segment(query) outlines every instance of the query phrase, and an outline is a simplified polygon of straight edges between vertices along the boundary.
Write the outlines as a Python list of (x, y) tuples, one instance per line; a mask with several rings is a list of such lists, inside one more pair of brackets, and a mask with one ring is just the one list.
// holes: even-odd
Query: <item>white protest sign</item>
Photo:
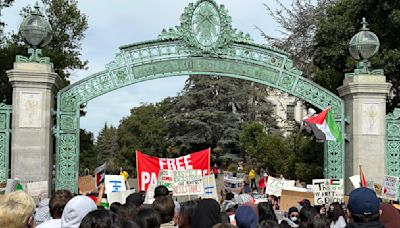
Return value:
[(168, 188), (169, 191), (172, 191), (173, 177), (173, 170), (160, 170), (160, 172), (158, 178), (158, 185), (162, 185)]
[(290, 187), (294, 187), (295, 183), (295, 181), (293, 180), (285, 180), (279, 179), (269, 176), (268, 179), (266, 187), (266, 194), (271, 195), (277, 196), (281, 196), (282, 189), (288, 188)]
[(314, 200), (314, 204), (317, 205), (330, 204), (334, 202), (343, 203), (344, 201), (344, 184), (343, 179), (314, 179), (313, 182)]
[(214, 175), (206, 175), (208, 176), (204, 176), (203, 178), (204, 194), (200, 197), (203, 198), (210, 198), (214, 199), (218, 202), (219, 202), (218, 197), (217, 188), (216, 184), (215, 177)]
[(182, 170), (178, 171), (173, 171), (174, 176), (173, 177), (172, 191), (174, 196), (195, 195), (200, 195), (204, 193), (203, 182), (202, 171), (200, 170)]
[(131, 194), (135, 193), (135, 190), (125, 190), (127, 191), (112, 192), (108, 194), (107, 193), (107, 198), (109, 205), (110, 205), (115, 202), (120, 202), (118, 203), (125, 204), (126, 202), (126, 198)]
[(350, 180), (353, 185), (354, 189), (359, 188), (361, 187), (360, 182), (361, 182), (360, 175), (356, 175), (349, 177)]
[(47, 198), (48, 196), (48, 181), (41, 181), (39, 182), (35, 182), (27, 183), (27, 193), (32, 196), (34, 197), (38, 197), (40, 194), (42, 198)]
[(5, 189), (5, 193), (9, 193), (15, 191), (16, 189), (17, 183), (18, 185), (18, 180), (14, 179), (7, 179), (6, 187)]
[(398, 191), (399, 185), (399, 178), (394, 176), (389, 176), (385, 175), (383, 183), (383, 188), (384, 188), (383, 192), (382, 197), (389, 200), (397, 200)]
[(106, 175), (105, 178), (105, 190), (106, 194), (108, 194), (112, 192), (125, 191), (126, 189), (125, 180), (124, 182), (124, 177), (120, 175)]
[(157, 184), (151, 183), (150, 183), (146, 192), (144, 203), (145, 204), (152, 204), (154, 200), (155, 190), (155, 189), (157, 186)]

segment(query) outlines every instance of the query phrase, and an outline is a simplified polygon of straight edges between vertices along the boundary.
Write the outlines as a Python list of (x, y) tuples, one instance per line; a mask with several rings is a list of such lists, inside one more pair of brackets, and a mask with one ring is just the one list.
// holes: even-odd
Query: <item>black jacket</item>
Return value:
[(350, 223), (345, 227), (348, 228), (385, 228), (385, 226), (379, 221), (371, 221), (373, 222), (361, 223)]

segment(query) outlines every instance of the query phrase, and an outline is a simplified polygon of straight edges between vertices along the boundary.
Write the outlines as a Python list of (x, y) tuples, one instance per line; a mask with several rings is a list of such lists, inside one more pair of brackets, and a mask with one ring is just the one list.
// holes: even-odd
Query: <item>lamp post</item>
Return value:
[(41, 57), (42, 53), (41, 48), (49, 44), (52, 38), (52, 29), (50, 24), (46, 18), (42, 14), (39, 9), (38, 2), (36, 2), (34, 8), (29, 15), (24, 18), (20, 26), (19, 31), (20, 34), (24, 40), (30, 47), (28, 50), (29, 58), (24, 56), (17, 55), (16, 62), (31, 62), (46, 63), (50, 63), (50, 59), (47, 57)]
[(357, 34), (353, 36), (349, 43), (349, 51), (352, 57), (360, 61), (357, 65), (356, 73), (361, 73), (368, 74), (370, 73), (369, 69), (370, 65), (369, 59), (376, 54), (379, 48), (380, 44), (378, 37), (372, 32), (367, 28), (368, 23), (366, 21), (365, 16), (361, 21), (362, 27)]

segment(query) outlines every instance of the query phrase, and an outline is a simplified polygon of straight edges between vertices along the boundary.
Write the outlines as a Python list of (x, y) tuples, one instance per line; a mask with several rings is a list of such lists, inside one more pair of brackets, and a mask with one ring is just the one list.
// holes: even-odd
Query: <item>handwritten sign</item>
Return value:
[(210, 198), (214, 199), (218, 202), (219, 201), (218, 198), (217, 188), (216, 184), (215, 177), (214, 175), (206, 175), (208, 176), (204, 176), (203, 179), (204, 192), (201, 198)]
[(169, 191), (172, 191), (173, 177), (173, 170), (161, 170), (159, 174), (158, 181), (158, 185), (162, 185), (168, 188)]
[(343, 179), (314, 179), (313, 182), (314, 200), (314, 204), (317, 205), (330, 204), (334, 202), (343, 203), (344, 201), (344, 184)]
[(398, 191), (399, 185), (399, 178), (394, 176), (389, 176), (385, 175), (383, 183), (383, 193), (382, 197), (389, 200), (397, 200)]
[(200, 195), (204, 193), (203, 180), (202, 175), (202, 171), (200, 170), (181, 170), (179, 171), (173, 171), (173, 181), (172, 188), (173, 194), (174, 196), (191, 195)]
[(40, 194), (43, 198), (47, 198), (48, 194), (48, 181), (41, 181), (39, 182), (35, 182), (27, 183), (27, 193), (32, 196), (34, 197), (38, 197)]
[(285, 180), (279, 179), (269, 176), (268, 179), (266, 187), (266, 194), (271, 195), (277, 196), (281, 196), (282, 189), (290, 187), (294, 187), (295, 183), (295, 181), (293, 180)]
[(91, 192), (95, 190), (96, 188), (96, 184), (94, 178), (90, 175), (86, 175), (88, 176), (82, 176), (78, 178), (78, 186), (80, 191), (84, 193), (85, 192)]
[(155, 199), (154, 197), (155, 193), (155, 189), (157, 186), (157, 184), (151, 183), (150, 183), (146, 192), (144, 203), (145, 204), (152, 204)]
[(126, 202), (126, 198), (130, 195), (136, 192), (134, 191), (136, 190), (125, 190), (127, 191), (112, 192), (108, 194), (107, 193), (107, 198), (109, 205), (110, 205), (115, 202), (120, 202), (118, 203), (125, 204)]
[(125, 180), (124, 182), (124, 177), (120, 175), (106, 175), (105, 178), (105, 190), (106, 194), (108, 194), (112, 192), (125, 191), (126, 189)]

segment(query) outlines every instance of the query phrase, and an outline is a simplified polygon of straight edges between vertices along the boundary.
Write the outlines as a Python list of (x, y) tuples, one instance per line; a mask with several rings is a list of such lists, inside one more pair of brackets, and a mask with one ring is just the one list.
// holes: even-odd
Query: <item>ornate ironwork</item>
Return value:
[[(244, 79), (266, 85), (286, 92), (308, 102), (321, 109), (332, 106), (335, 117), (344, 130), (344, 107), (343, 100), (320, 86), (302, 76), (300, 71), (293, 67), (293, 63), (285, 52), (263, 45), (254, 44), (250, 37), (237, 30), (232, 29), (231, 19), (223, 5), (219, 6), (212, 0), (200, 0), (195, 4), (189, 4), (181, 17), (181, 25), (172, 29), (162, 31), (158, 39), (124, 46), (120, 50), (113, 61), (106, 65), (106, 69), (65, 88), (58, 93), (56, 139), (57, 156), (56, 167), (56, 189), (66, 188), (76, 192), (77, 188), (79, 143), (79, 105), (99, 96), (122, 87), (148, 80), (173, 76), (200, 75), (214, 75)], [(331, 178), (344, 178), (344, 145), (343, 141), (338, 143), (332, 142), (326, 145), (326, 169), (325, 176)]]
[(396, 108), (393, 112), (386, 115), (386, 141), (387, 139), (386, 146), (386, 175), (396, 176), (400, 177), (400, 109)]
[(10, 127), (10, 121), (11, 113), (12, 109), (10, 105), (6, 105), (2, 103), (0, 103), (0, 183), (4, 183), (7, 181), (9, 172), (9, 164), (10, 142), (10, 136), (11, 132)]

